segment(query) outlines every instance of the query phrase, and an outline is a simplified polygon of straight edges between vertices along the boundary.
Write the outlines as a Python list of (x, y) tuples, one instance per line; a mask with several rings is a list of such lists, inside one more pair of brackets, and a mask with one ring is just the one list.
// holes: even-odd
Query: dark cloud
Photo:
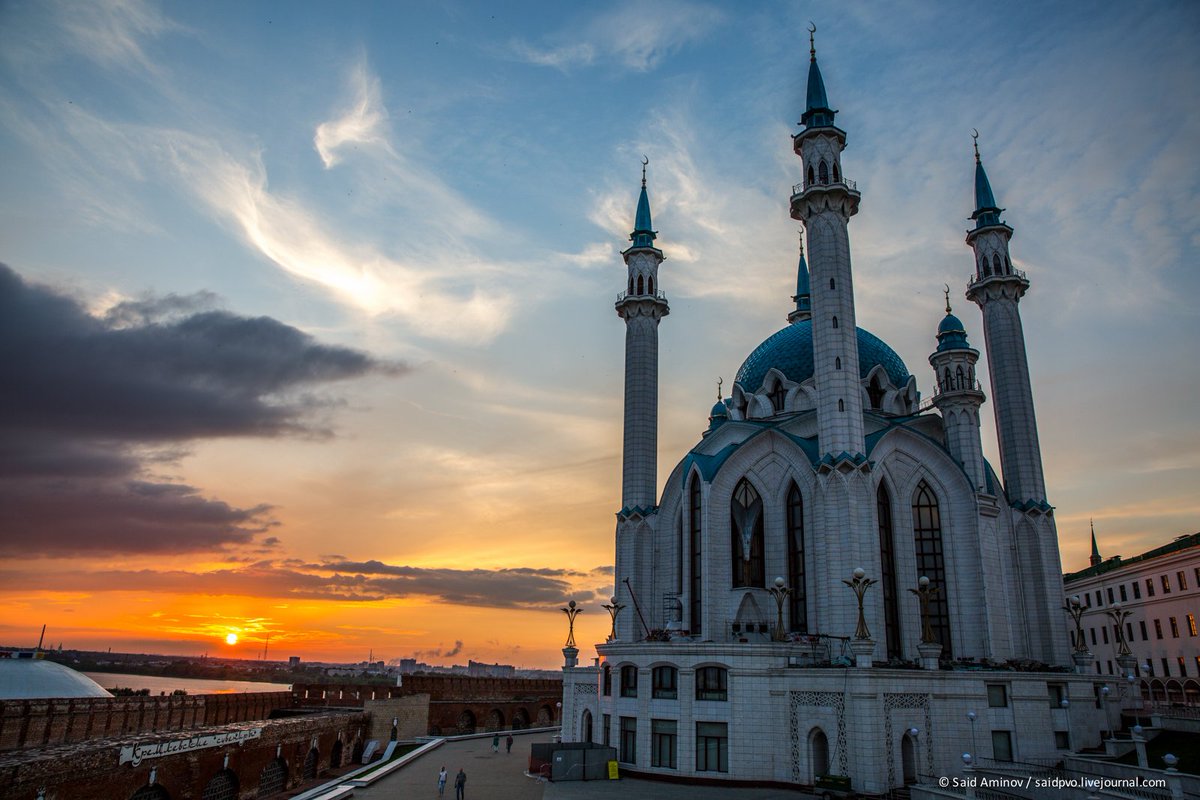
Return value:
[[(347, 564), (298, 564), (292, 559), (260, 561), (231, 568), (206, 572), (139, 570), (115, 570), (73, 573), (63, 576), (75, 590), (99, 592), (137, 586), (140, 591), (214, 595), (234, 595), (286, 600), (376, 601), (419, 597), (459, 605), (495, 608), (556, 609), (577, 591), (564, 577), (575, 574), (568, 570), (532, 568), (498, 569), (470, 569), (426, 568), (380, 564), (390, 571), (361, 572), (343, 569)], [(0, 572), (0, 583), (13, 592), (40, 586), (40, 578), (22, 571)]]
[(146, 297), (117, 304), (102, 317), (91, 315), (73, 298), (27, 281), (0, 263), (0, 554), (53, 555), (129, 552), (193, 552), (246, 543), (271, 525), (266, 504), (242, 509), (202, 495), (198, 488), (153, 476), (154, 469), (181, 459), (189, 442), (205, 438), (234, 436), (329, 435), (322, 418), (337, 401), (318, 393), (331, 383), (376, 372), (399, 373), (403, 366), (383, 364), (356, 350), (320, 344), (308, 334), (268, 317), (243, 317), (217, 309), (214, 295)]

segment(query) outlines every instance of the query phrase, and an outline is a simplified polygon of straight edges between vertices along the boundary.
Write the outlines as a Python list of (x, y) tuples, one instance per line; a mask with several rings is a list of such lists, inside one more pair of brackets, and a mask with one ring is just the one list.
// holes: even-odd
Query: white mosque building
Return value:
[[(808, 73), (807, 102), (793, 145), (804, 175), (790, 197), (791, 217), (803, 223), (808, 240), (787, 325), (749, 352), (728, 394), (713, 407), (707, 432), (673, 469), (657, 498), (658, 326), (669, 311), (662, 251), (656, 247), (644, 172), (630, 247), (623, 252), (629, 279), (615, 309), (626, 324), (623, 487), (616, 528), (615, 603), (623, 607), (595, 666), (578, 666), (578, 649), (564, 649), (563, 741), (611, 744), (624, 771), (672, 777), (797, 786), (849, 782), (857, 792), (880, 793), (926, 776), (959, 773), (965, 751), (977, 762), (1040, 759), (1098, 743), (1106, 712), (1115, 719), (1127, 683), (1094, 674), (1089, 653), (1070, 653), (1054, 512), (1045, 487), (1019, 303), (1032, 282), (1009, 258), (1011, 227), (1004, 222), (976, 148), (974, 226), (965, 237), (975, 269), (965, 294), (982, 312), (991, 386), (987, 397), (974, 370), (979, 355), (948, 305), (931, 346), (932, 398), (923, 404), (916, 377), (893, 349), (857, 323), (848, 229), (862, 197), (841, 158), (848, 134), (836, 126), (814, 51)], [(979, 413), (989, 399), (995, 414), (1003, 482), (983, 457)]]

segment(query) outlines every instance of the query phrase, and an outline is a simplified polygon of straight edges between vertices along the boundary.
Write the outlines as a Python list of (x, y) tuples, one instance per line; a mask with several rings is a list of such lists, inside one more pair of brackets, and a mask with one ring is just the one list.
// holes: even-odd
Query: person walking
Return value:
[(514, 740), (511, 732), (506, 739), (506, 753), (511, 755), (511, 751)]
[(465, 793), (466, 775), (463, 769), (461, 767), (458, 773), (457, 773), (454, 785), (456, 794), (456, 800), (465, 800)]
[(439, 798), (444, 796), (444, 791), (448, 777), (446, 768), (443, 764), (438, 775), (437, 785)]
[(495, 732), (493, 737), (492, 744), (492, 752), (497, 754), (499, 745), (499, 732)]

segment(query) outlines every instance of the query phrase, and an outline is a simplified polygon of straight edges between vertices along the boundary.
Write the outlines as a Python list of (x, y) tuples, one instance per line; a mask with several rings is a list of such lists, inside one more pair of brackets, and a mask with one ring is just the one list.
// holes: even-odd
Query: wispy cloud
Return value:
[(651, 4), (637, 4), (629, 2), (600, 14), (582, 26), (547, 37), (547, 43), (539, 47), (517, 38), (510, 43), (510, 54), (518, 60), (565, 71), (610, 60), (634, 71), (648, 71), (688, 44), (703, 38), (715, 29), (725, 17), (721, 10), (706, 4), (667, 0)]
[(387, 127), (388, 113), (383, 103), (380, 80), (368, 70), (366, 63), (362, 61), (352, 69), (350, 82), (353, 95), (349, 105), (340, 116), (322, 123), (317, 127), (314, 138), (314, 145), (327, 170), (340, 161), (338, 150), (348, 145), (356, 147), (379, 147), (389, 155), (395, 155), (390, 146)]

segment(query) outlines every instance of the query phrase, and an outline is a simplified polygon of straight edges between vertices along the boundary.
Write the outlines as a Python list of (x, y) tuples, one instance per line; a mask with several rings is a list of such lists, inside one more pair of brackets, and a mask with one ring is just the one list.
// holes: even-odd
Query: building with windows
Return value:
[[(1089, 568), (1063, 576), (1068, 604), (1074, 597), (1085, 610), (1081, 620), (1085, 648), (1095, 656), (1094, 667), (1096, 674), (1122, 676), (1122, 671), (1117, 661), (1120, 642), (1123, 638), (1136, 660), (1134, 670), (1145, 700), (1200, 705), (1200, 533), (1181, 536), (1167, 544), (1127, 559), (1117, 556), (1102, 559), (1093, 530), (1091, 563)], [(1119, 626), (1110, 613), (1114, 609), (1128, 613)], [(1076, 631), (1069, 632), (1071, 646), (1076, 646)]]
[[(848, 779), (856, 791), (878, 793), (926, 776), (959, 772), (962, 752), (1002, 760), (1042, 758), (1098, 742), (1104, 712), (1117, 712), (1090, 666), (1072, 667), (1054, 512), (1045, 489), (1019, 303), (1032, 282), (1009, 258), (1013, 228), (1004, 222), (976, 146), (974, 226), (965, 237), (973, 273), (965, 294), (982, 312), (991, 394), (986, 397), (975, 368), (979, 356), (947, 300), (944, 318), (930, 321), (932, 397), (923, 402), (917, 377), (886, 342), (858, 325), (848, 227), (862, 197), (841, 159), (849, 135), (837, 126), (813, 46), (801, 130), (791, 138), (802, 178), (790, 195), (791, 216), (806, 228), (786, 325), (749, 352), (726, 396), (718, 396), (701, 439), (674, 466), (657, 497), (658, 325), (669, 312), (644, 170), (630, 246), (622, 252), (629, 278), (614, 307), (626, 326), (622, 502), (616, 517), (615, 605), (624, 607), (594, 666), (579, 667), (576, 647), (564, 648), (563, 736), (566, 741), (592, 741), (615, 746), (624, 769), (663, 775), (796, 786)], [(989, 398), (995, 412), (1003, 481), (983, 457), (979, 415)]]

